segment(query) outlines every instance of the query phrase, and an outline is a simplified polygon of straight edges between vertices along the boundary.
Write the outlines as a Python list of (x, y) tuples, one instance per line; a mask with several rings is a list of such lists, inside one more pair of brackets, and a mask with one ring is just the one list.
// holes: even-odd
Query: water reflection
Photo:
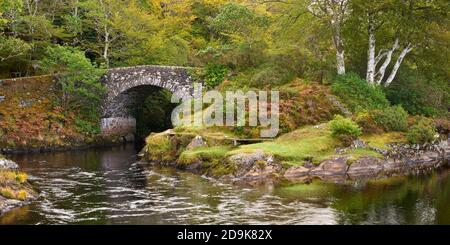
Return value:
[(31, 179), (42, 192), (39, 200), (27, 206), (8, 213), (0, 218), (0, 224), (170, 224), (450, 224), (450, 170), (444, 170), (427, 176), (392, 179), (374, 182), (337, 185), (315, 182), (309, 185), (294, 185), (274, 188), (270, 186), (264, 186), (255, 189), (233, 186), (187, 173), (183, 173), (170, 169), (155, 169), (135, 163), (135, 151), (132, 146), (72, 152), (23, 155), (13, 157), (22, 167), (32, 175)]

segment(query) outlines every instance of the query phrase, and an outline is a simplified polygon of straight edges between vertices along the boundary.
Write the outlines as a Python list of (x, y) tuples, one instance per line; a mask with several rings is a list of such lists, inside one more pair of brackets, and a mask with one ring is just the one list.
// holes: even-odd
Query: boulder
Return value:
[(265, 159), (265, 155), (263, 151), (259, 150), (252, 153), (241, 153), (231, 156), (230, 156), (228, 160), (235, 165), (237, 170), (236, 172), (236, 176), (240, 176), (245, 174), (257, 161), (264, 161)]
[(0, 169), (18, 169), (19, 167), (15, 162), (7, 159), (0, 159)]
[(292, 167), (288, 169), (287, 169), (284, 175), (287, 178), (292, 178), (303, 177), (309, 175), (310, 169), (303, 166), (294, 166), (296, 167)]
[(206, 144), (202, 137), (203, 136), (196, 136), (188, 145), (186, 148), (187, 150), (191, 150), (196, 148), (206, 146)]
[(247, 183), (253, 184), (266, 183), (272, 182), (277, 175), (282, 171), (282, 166), (276, 163), (269, 163), (262, 161), (255, 163), (247, 172), (246, 172), (241, 176), (238, 179), (243, 180)]
[(303, 182), (308, 179), (309, 173), (310, 173), (310, 169), (303, 166), (296, 166), (290, 168), (285, 171), (284, 176), (287, 180), (295, 182)]
[(357, 149), (361, 148), (365, 148), (366, 147), (366, 143), (363, 141), (356, 139), (358, 140), (354, 140), (352, 143), (351, 148)]
[(383, 170), (384, 174), (389, 175), (393, 175), (398, 174), (404, 172), (407, 166), (406, 163), (406, 159), (400, 159), (402, 160), (394, 159), (388, 159), (383, 165)]
[(345, 176), (346, 172), (348, 168), (347, 161), (347, 157), (337, 157), (330, 159), (323, 162), (317, 167), (311, 170), (310, 174), (313, 176), (321, 177), (336, 176)]
[(361, 157), (352, 163), (347, 172), (348, 176), (352, 179), (375, 177), (383, 170), (383, 160), (378, 158), (372, 157)]

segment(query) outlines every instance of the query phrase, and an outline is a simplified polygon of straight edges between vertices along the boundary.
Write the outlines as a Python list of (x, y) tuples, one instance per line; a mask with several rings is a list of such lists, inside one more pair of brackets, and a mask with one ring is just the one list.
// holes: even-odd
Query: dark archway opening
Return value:
[(120, 135), (123, 139), (123, 143), (133, 141), (138, 149), (143, 146), (146, 137), (153, 132), (161, 132), (166, 130), (172, 128), (171, 116), (173, 109), (178, 105), (171, 103), (172, 92), (166, 89), (152, 85), (140, 85), (123, 91), (111, 100), (106, 103), (103, 109), (103, 118), (101, 123), (102, 131), (105, 135)]
[(153, 132), (160, 132), (164, 131), (173, 127), (171, 120), (172, 111), (177, 105), (171, 103), (171, 99), (172, 93), (167, 90), (157, 88), (150, 94), (137, 106), (131, 109), (131, 114), (135, 117), (136, 121), (136, 127), (135, 142), (137, 146), (142, 146), (146, 137)]

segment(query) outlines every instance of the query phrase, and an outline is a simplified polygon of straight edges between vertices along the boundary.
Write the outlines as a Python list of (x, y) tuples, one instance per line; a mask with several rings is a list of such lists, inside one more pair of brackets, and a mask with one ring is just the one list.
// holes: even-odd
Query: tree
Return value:
[[(352, 6), (354, 13), (352, 18), (357, 18), (359, 23), (366, 23), (367, 33), (367, 63), (366, 80), (371, 84), (389, 86), (395, 78), (400, 67), (404, 61), (405, 57), (415, 48), (419, 47), (427, 37), (427, 29), (430, 22), (439, 19), (440, 13), (438, 1), (391, 0), (371, 1), (354, 0)], [(381, 39), (383, 44), (392, 43), (389, 45), (385, 45), (377, 51), (377, 43)], [(391, 70), (386, 78), (386, 71), (391, 66)]]
[(106, 67), (109, 67), (110, 63), (110, 51), (113, 47), (113, 42), (119, 37), (119, 33), (114, 29), (113, 24), (113, 19), (120, 8), (120, 3), (124, 4), (122, 1), (114, 0), (87, 0), (79, 3), (80, 7), (85, 11), (85, 17), (84, 21), (86, 25), (95, 30), (95, 32), (97, 35), (98, 42), (91, 43), (90, 47), (97, 52), (101, 56)]
[(0, 61), (4, 62), (9, 59), (13, 59), (26, 53), (30, 50), (31, 46), (27, 43), (22, 40), (15, 37), (14, 35), (10, 36), (6, 36), (5, 29), (10, 22), (21, 12), (23, 8), (22, 1), (16, 0), (2, 0), (0, 3), (0, 33), (1, 31), (0, 40)]
[(213, 53), (214, 58), (221, 57), (221, 62), (227, 65), (231, 65), (237, 67), (241, 67), (256, 66), (260, 62), (264, 55), (264, 50), (267, 46), (267, 36), (266, 34), (269, 23), (268, 18), (264, 15), (243, 5), (235, 3), (225, 3), (220, 9), (218, 13), (215, 17), (208, 20), (208, 25), (213, 35), (213, 39), (207, 49), (203, 50), (204, 53)]
[(341, 75), (345, 74), (346, 70), (345, 65), (345, 51), (344, 38), (342, 33), (342, 29), (345, 21), (350, 12), (349, 7), (349, 0), (312, 0), (310, 5), (308, 6), (308, 10), (315, 16), (319, 18), (324, 20), (329, 26), (331, 30), (332, 34), (333, 42), (336, 52), (336, 62), (337, 74)]
[(59, 82), (61, 86), (63, 95), (61, 99), (61, 105), (66, 112), (77, 111), (91, 117), (96, 114), (98, 106), (105, 91), (106, 91), (102, 83), (100, 83), (100, 78), (105, 72), (105, 70), (95, 66), (85, 57), (85, 53), (75, 48), (60, 46), (58, 45), (53, 47), (48, 47), (46, 51), (46, 58), (41, 61), (41, 65), (47, 73), (58, 73), (59, 77)]

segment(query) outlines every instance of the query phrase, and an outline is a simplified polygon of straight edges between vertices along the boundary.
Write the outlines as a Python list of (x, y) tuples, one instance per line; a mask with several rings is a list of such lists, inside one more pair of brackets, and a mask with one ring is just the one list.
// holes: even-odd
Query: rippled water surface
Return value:
[(0, 224), (386, 224), (450, 224), (450, 170), (443, 170), (426, 176), (392, 179), (377, 182), (336, 185), (317, 182), (309, 185), (295, 185), (280, 187), (265, 186), (257, 188), (248, 188), (229, 185), (202, 177), (169, 169), (155, 169), (135, 163), (135, 151), (132, 145), (121, 147), (60, 153), (52, 153), (10, 156), (26, 171), (30, 173), (30, 178), (41, 192), (40, 198), (27, 206), (13, 210), (0, 218)]

